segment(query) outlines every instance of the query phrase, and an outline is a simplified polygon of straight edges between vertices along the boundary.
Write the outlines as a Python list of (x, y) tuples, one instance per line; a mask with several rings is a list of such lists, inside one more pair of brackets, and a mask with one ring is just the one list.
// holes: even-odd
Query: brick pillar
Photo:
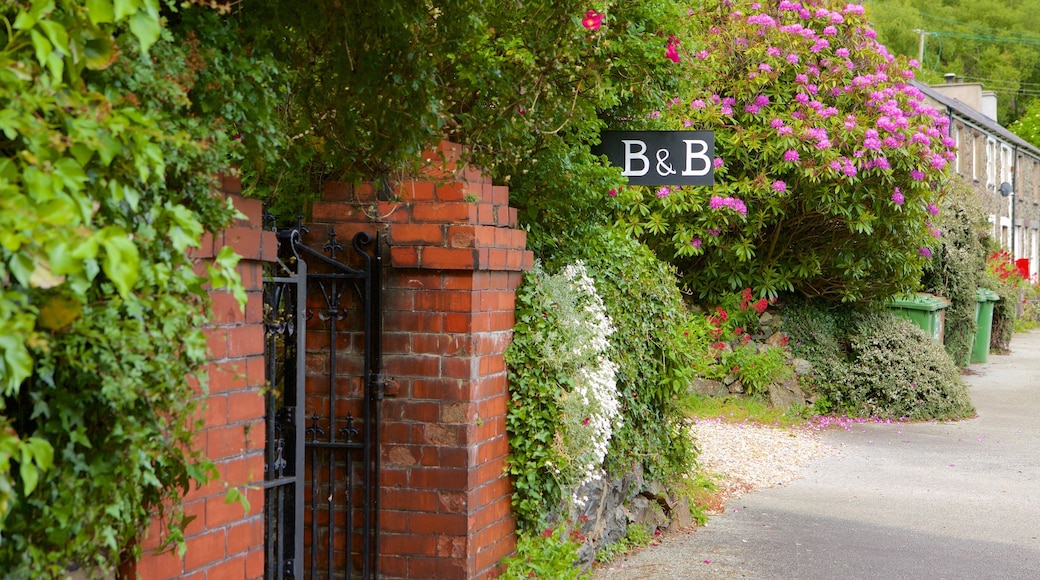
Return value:
[[(195, 438), (196, 443), (216, 465), (220, 478), (200, 488), (193, 486), (182, 502), (186, 513), (195, 517), (186, 530), (187, 551), (182, 559), (173, 550), (158, 554), (155, 550), (164, 534), (155, 522), (141, 539), (144, 554), (139, 561), (123, 568), (122, 577), (149, 580), (173, 579), (212, 580), (259, 579), (263, 577), (264, 537), (263, 499), (264, 403), (261, 390), (264, 385), (263, 263), (275, 260), (278, 245), (273, 232), (262, 231), (261, 201), (241, 198), (238, 179), (224, 178), (222, 190), (247, 217), (216, 236), (206, 236), (202, 248), (194, 252), (201, 269), (226, 244), (242, 256), (238, 269), (248, 295), (248, 302), (244, 313), (229, 291), (210, 291), (213, 305), (211, 324), (205, 331), (210, 349), (208, 393), (202, 394), (204, 425)], [(247, 495), (251, 508), (247, 514), (239, 502), (225, 503), (227, 487), (235, 487)]]
[(516, 227), (516, 210), (508, 207), (508, 188), (494, 185), (475, 170), (455, 167), (459, 146), (441, 144), (448, 163), (433, 176), (437, 181), (414, 180), (398, 185), (396, 202), (376, 201), (371, 187), (329, 183), (324, 200), (314, 205), (315, 231), (325, 231), (332, 226), (344, 241), (360, 229), (383, 230), (390, 249), (389, 266), (384, 272), (384, 373), (396, 382), (396, 395), (381, 403), (383, 427), (380, 520), (381, 578), (473, 579), (498, 576), (498, 562), (515, 549), (515, 525), (510, 506), (512, 489), (504, 470), (509, 445), (504, 422), (509, 398), (503, 353), (511, 340), (516, 288), (534, 256), (526, 248), (526, 234)]

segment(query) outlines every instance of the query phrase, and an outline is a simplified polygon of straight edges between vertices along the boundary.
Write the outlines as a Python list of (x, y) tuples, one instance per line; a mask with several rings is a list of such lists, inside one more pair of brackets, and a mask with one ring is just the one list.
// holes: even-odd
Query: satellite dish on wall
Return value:
[(1002, 196), (1007, 197), (1012, 194), (1012, 187), (1010, 183), (1006, 182), (1002, 182), (999, 187), (999, 191)]

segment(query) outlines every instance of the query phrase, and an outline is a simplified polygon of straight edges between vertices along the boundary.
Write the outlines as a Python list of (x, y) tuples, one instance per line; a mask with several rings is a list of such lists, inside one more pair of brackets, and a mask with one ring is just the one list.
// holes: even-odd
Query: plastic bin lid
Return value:
[(911, 310), (928, 311), (935, 311), (947, 308), (951, 303), (946, 298), (926, 293), (917, 293), (912, 296), (906, 296), (890, 300), (884, 304), (889, 307), (900, 308)]
[(986, 301), (999, 301), (1001, 297), (997, 293), (989, 289), (981, 287), (977, 289), (977, 299), (979, 302)]

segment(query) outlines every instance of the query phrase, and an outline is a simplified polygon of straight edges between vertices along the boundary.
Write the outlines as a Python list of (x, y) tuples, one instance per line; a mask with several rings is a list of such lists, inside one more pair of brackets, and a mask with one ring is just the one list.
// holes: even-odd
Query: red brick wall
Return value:
[[(145, 553), (140, 560), (124, 568), (123, 577), (156, 580), (178, 578), (196, 580), (231, 580), (263, 578), (264, 553), (263, 500), (264, 401), (261, 392), (264, 382), (264, 340), (262, 297), (263, 263), (274, 259), (278, 247), (273, 232), (262, 231), (261, 201), (241, 198), (238, 179), (224, 178), (221, 188), (247, 217), (216, 236), (208, 236), (195, 254), (201, 268), (226, 244), (242, 256), (238, 269), (248, 295), (248, 302), (244, 313), (229, 292), (212, 291), (213, 312), (211, 326), (206, 329), (211, 356), (208, 393), (203, 395), (205, 424), (196, 437), (196, 443), (216, 465), (220, 478), (200, 488), (193, 487), (184, 499), (185, 513), (197, 517), (186, 529), (187, 551), (182, 559), (175, 552), (155, 553), (162, 536), (162, 530), (155, 523), (140, 540)], [(225, 502), (227, 487), (236, 487), (245, 493), (251, 506), (248, 514), (238, 502)]]
[[(323, 201), (315, 203), (310, 245), (317, 245), (331, 228), (345, 245), (360, 230), (383, 232), (390, 251), (383, 284), (383, 361), (385, 374), (393, 379), (395, 395), (381, 403), (383, 432), (380, 502), (380, 576), (384, 578), (472, 579), (498, 576), (498, 561), (515, 550), (515, 526), (510, 507), (511, 486), (503, 471), (508, 449), (505, 420), (508, 392), (503, 354), (511, 339), (515, 293), (523, 270), (530, 267), (534, 257), (526, 248), (525, 232), (516, 228), (516, 211), (508, 207), (508, 188), (493, 185), (478, 172), (456, 166), (458, 146), (442, 144), (447, 164), (429, 172), (433, 181), (415, 180), (398, 185), (395, 202), (378, 201), (371, 187), (337, 183), (328, 184)], [(324, 359), (309, 346), (308, 364), (315, 372), (324, 368)]]

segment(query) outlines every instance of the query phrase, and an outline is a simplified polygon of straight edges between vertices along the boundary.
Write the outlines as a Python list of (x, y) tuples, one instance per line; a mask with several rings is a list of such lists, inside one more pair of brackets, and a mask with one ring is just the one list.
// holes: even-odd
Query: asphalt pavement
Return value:
[(725, 511), (695, 531), (666, 537), (662, 542), (596, 571), (595, 580), (748, 578), (755, 579), (949, 579), (1040, 579), (1040, 330), (1013, 336), (1010, 355), (989, 355), (987, 363), (970, 365), (965, 378), (979, 415), (973, 419), (948, 423), (861, 424), (820, 432), (824, 440), (836, 448), (835, 453), (811, 463), (799, 479), (784, 486), (756, 491), (730, 501)]

